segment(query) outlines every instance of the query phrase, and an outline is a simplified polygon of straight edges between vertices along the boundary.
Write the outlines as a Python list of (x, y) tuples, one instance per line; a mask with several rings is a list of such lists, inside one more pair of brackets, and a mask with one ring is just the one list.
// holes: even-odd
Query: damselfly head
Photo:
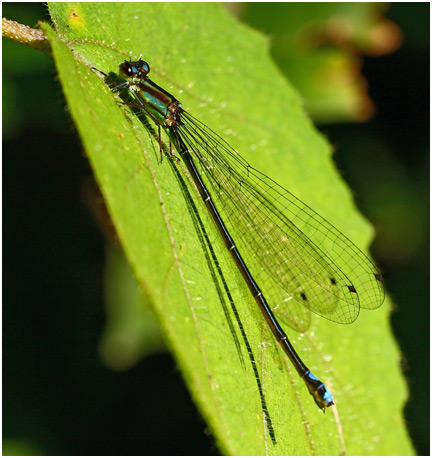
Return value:
[(134, 78), (132, 77), (140, 78), (144, 78), (150, 71), (150, 67), (148, 63), (140, 59), (137, 61), (124, 61), (120, 66), (120, 70), (123, 75), (128, 78)]

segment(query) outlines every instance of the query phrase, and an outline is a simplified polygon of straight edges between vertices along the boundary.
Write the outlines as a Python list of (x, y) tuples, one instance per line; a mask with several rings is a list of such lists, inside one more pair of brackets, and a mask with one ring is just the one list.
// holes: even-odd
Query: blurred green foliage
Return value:
[(19, 440), (7, 439), (2, 441), (2, 456), (40, 456), (44, 455), (40, 449), (36, 445), (25, 440)]
[(270, 38), (272, 55), (279, 67), (304, 98), (306, 109), (315, 121), (321, 124), (351, 121), (363, 121), (369, 119), (373, 112), (373, 104), (367, 93), (367, 83), (361, 72), (361, 54), (380, 55), (396, 50), (400, 42), (400, 32), (397, 26), (387, 19), (382, 14), (388, 7), (382, 3), (352, 2), (331, 2), (307, 3), (259, 3), (227, 4), (242, 20), (267, 34)]
[(116, 370), (125, 370), (135, 365), (143, 358), (150, 354), (165, 350), (159, 326), (155, 318), (148, 299), (140, 288), (132, 271), (121, 249), (110, 244), (106, 250), (105, 292), (107, 320), (103, 336), (101, 337), (100, 352), (101, 358), (106, 366)]

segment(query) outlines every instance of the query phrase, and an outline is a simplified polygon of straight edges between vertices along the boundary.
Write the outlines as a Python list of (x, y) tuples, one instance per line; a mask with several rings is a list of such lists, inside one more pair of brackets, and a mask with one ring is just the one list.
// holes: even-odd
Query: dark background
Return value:
[[(218, 454), (217, 450), (187, 391), (172, 359), (168, 354), (151, 355), (129, 371), (115, 372), (104, 367), (98, 356), (98, 347), (105, 320), (103, 289), (104, 249), (105, 241), (83, 199), (83, 185), (92, 174), (64, 103), (51, 58), (24, 46), (3, 39), (3, 287), (3, 436), (9, 448), (21, 454), (76, 455), (177, 455)], [(405, 410), (406, 421), (417, 452), (424, 456), (429, 452), (429, 3), (394, 3), (387, 14), (401, 29), (405, 38), (399, 50), (387, 56), (365, 57), (363, 71), (378, 112), (370, 122), (319, 127), (335, 146), (335, 161), (353, 190), (360, 208), (378, 229), (372, 251), (385, 276), (387, 288), (396, 306), (392, 319), (393, 330), (405, 357), (401, 363), (410, 387), (411, 396)], [(3, 16), (33, 26), (41, 19), (49, 19), (43, 4), (3, 3)]]

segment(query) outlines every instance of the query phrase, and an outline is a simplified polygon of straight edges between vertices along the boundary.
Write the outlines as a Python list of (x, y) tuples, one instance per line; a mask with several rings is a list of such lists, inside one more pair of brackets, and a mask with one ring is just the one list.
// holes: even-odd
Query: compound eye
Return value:
[(125, 61), (120, 65), (120, 69), (123, 74), (127, 77), (132, 78), (132, 77), (143, 78), (149, 73), (150, 69), (149, 65), (144, 60), (140, 60), (135, 62), (129, 61)]
[(133, 76), (134, 70), (133, 66), (128, 62), (124, 61), (120, 66), (121, 74), (122, 72), (125, 76), (129, 77)]
[(150, 68), (148, 63), (144, 61), (140, 61), (141, 69), (140, 67), (141, 74), (142, 72), (145, 76), (146, 75), (150, 72)]

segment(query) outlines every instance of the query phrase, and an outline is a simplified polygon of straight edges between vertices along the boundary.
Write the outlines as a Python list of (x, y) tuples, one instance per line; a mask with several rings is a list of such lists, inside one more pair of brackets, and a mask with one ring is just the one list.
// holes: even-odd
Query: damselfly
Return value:
[[(185, 164), (216, 226), (271, 330), (292, 363), (319, 407), (323, 410), (334, 403), (331, 393), (321, 381), (312, 374), (297, 354), (277, 319), (276, 315), (294, 330), (303, 331), (308, 327), (307, 309), (323, 317), (338, 323), (351, 323), (357, 318), (360, 308), (375, 309), (382, 304), (385, 294), (382, 277), (372, 262), (345, 236), (309, 207), (275, 182), (255, 169), (223, 139), (183, 109), (181, 103), (172, 95), (148, 78), (150, 67), (144, 60), (126, 61), (120, 64), (120, 74), (127, 80), (116, 86), (116, 90), (127, 89), (135, 102), (125, 104), (144, 112), (159, 128), (159, 144), (161, 126)], [(242, 253), (248, 253), (248, 263), (244, 259)]]

